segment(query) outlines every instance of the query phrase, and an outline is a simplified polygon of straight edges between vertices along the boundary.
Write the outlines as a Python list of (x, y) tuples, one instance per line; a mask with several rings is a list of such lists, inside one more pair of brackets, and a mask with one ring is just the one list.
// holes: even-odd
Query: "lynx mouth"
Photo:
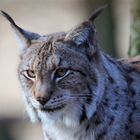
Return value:
[(49, 112), (53, 112), (63, 109), (65, 105), (60, 105), (62, 106), (49, 107), (43, 107), (39, 109), (42, 111)]

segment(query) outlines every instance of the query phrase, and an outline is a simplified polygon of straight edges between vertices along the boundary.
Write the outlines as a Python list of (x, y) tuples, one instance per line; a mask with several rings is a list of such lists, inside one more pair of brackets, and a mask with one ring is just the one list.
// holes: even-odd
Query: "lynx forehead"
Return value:
[(116, 60), (110, 57), (101, 51), (98, 46), (97, 35), (95, 28), (92, 24), (97, 16), (103, 11), (104, 7), (103, 7), (96, 10), (88, 20), (78, 25), (68, 32), (61, 32), (42, 36), (36, 33), (27, 31), (18, 26), (9, 15), (2, 11), (1, 12), (8, 20), (11, 24), (16, 34), (21, 46), (20, 61), (21, 59), (18, 69), (18, 74), (22, 89), (27, 111), (32, 121), (40, 121), (42, 126), (45, 140), (140, 140), (140, 61), (140, 57), (135, 58), (132, 60)]

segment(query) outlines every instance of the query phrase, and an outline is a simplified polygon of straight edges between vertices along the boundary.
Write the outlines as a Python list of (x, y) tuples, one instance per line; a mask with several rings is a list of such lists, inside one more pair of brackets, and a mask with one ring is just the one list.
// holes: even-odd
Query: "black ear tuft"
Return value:
[(17, 42), (20, 42), (20, 48), (23, 49), (28, 47), (31, 41), (32, 40), (36, 40), (40, 38), (40, 35), (39, 34), (27, 31), (18, 26), (15, 22), (11, 17), (10, 15), (3, 11), (0, 11), (0, 12), (10, 23), (15, 32), (16, 36), (17, 34), (17, 38), (19, 41)]
[(9, 15), (5, 12), (1, 10), (0, 9), (1, 14), (13, 25), (17, 26), (13, 19), (9, 16), (11, 15)]
[(107, 5), (103, 5), (105, 6), (100, 7), (94, 11), (93, 12), (89, 18), (88, 21), (92, 22), (103, 12), (106, 7), (107, 9)]

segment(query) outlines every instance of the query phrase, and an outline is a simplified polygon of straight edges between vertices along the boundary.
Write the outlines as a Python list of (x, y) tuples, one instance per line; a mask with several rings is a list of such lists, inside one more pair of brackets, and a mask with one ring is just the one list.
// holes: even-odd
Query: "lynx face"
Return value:
[(49, 118), (58, 122), (62, 121), (67, 125), (76, 125), (86, 118), (90, 118), (96, 109), (96, 105), (101, 97), (103, 93), (99, 91), (104, 87), (99, 85), (102, 84), (102, 80), (96, 68), (93, 63), (93, 58), (94, 60), (97, 56), (99, 60), (99, 52), (97, 47), (96, 32), (92, 24), (92, 22), (96, 17), (103, 9), (101, 8), (94, 13), (88, 20), (77, 26), (68, 32), (62, 33), (62, 32), (44, 36), (24, 30), (17, 25), (9, 15), (2, 11), (1, 12), (8, 20), (11, 24), (16, 34), (18, 39), (22, 43), (20, 44), (21, 52), (20, 57), (21, 59), (18, 70), (19, 79), (24, 93), (23, 94), (28, 112), (30, 116), (32, 121), (39, 119), (39, 120), (44, 121)]
[[(24, 51), (21, 55), (21, 62), (18, 69), (19, 77), (23, 89), (26, 95), (26, 99), (34, 111), (38, 114), (38, 111), (45, 114), (58, 119), (65, 119), (65, 116), (70, 117), (74, 117), (73, 119), (79, 122), (80, 117), (82, 117), (83, 111), (85, 112), (86, 105), (88, 105), (92, 100), (93, 93), (96, 89), (96, 77), (93, 70), (91, 70), (89, 60), (85, 54), (76, 50), (79, 47), (85, 47), (83, 46), (78, 46), (71, 41), (64, 41), (65, 37), (56, 39), (55, 36), (46, 36), (46, 40), (40, 43), (36, 42)], [(55, 42), (51, 41), (55, 39)], [(94, 90), (90, 89), (93, 88)], [(92, 71), (92, 77), (91, 73)]]

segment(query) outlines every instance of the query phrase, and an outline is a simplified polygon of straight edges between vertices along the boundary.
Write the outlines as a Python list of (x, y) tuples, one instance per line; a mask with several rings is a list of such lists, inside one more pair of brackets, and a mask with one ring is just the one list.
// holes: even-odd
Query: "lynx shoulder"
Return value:
[(8, 14), (2, 11), (1, 12), (8, 20), (11, 24), (17, 36), (21, 43), (20, 62), (18, 69), (19, 80), (23, 91), (23, 94), (27, 111), (32, 121), (40, 121), (42, 126), (45, 140), (140, 140), (140, 57), (133, 59), (116, 60), (110, 57), (99, 49), (95, 27), (93, 25), (94, 19), (101, 13), (104, 8), (97, 9), (88, 20), (78, 25), (71, 30), (67, 32), (56, 33), (42, 36), (36, 33), (27, 31), (18, 26)]

